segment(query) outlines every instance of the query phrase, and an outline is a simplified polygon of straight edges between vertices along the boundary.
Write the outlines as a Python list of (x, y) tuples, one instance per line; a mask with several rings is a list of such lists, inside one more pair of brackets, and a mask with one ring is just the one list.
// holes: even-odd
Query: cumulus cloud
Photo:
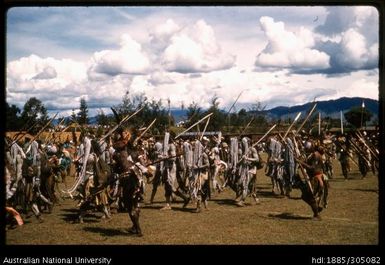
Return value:
[[(144, 94), (150, 100), (162, 100), (171, 99), (171, 107), (187, 106), (194, 101), (202, 107), (209, 107), (210, 101), (214, 96), (218, 98), (221, 108), (226, 110), (232, 105), (240, 92), (244, 91), (237, 104), (236, 109), (245, 108), (258, 101), (270, 108), (281, 105), (303, 104), (317, 96), (323, 99), (333, 99), (343, 96), (366, 96), (378, 99), (378, 31), (373, 25), (378, 26), (378, 14), (375, 9), (364, 7), (328, 7), (329, 12), (323, 26), (305, 25), (306, 21), (292, 14), (293, 20), (282, 18), (285, 22), (275, 21), (270, 17), (260, 17), (261, 32), (256, 30), (258, 16), (254, 22), (247, 21), (248, 27), (237, 28), (238, 34), (228, 31), (226, 24), (211, 18), (209, 23), (184, 14), (174, 15), (167, 13), (166, 20), (164, 13), (144, 20), (135, 20), (135, 24), (122, 25), (113, 20), (116, 34), (109, 34), (120, 38), (111, 37), (102, 46), (97, 43), (92, 50), (77, 61), (73, 59), (45, 58), (33, 55), (10, 61), (7, 65), (7, 102), (21, 106), (32, 96), (39, 98), (49, 108), (67, 110), (78, 109), (80, 98), (86, 98), (90, 109), (107, 108), (120, 103), (127, 89), (134, 95)], [(323, 10), (318, 23), (323, 23), (326, 16)], [(332, 76), (324, 74), (351, 73)], [(307, 27), (297, 27), (301, 24)]]
[(120, 49), (116, 50), (104, 50), (93, 54), (92, 63), (89, 69), (88, 73), (91, 79), (94, 79), (101, 76), (115, 76), (121, 74), (145, 74), (149, 71), (150, 67), (150, 62), (146, 54), (142, 50), (142, 46), (137, 42), (131, 38), (127, 33), (121, 36)]
[(275, 22), (273, 18), (265, 16), (260, 18), (261, 27), (268, 41), (267, 45), (257, 57), (255, 62), (255, 66), (260, 67), (280, 68), (312, 70), (317, 69), (324, 69), (329, 67), (329, 61), (330, 57), (325, 53), (313, 48), (315, 44), (315, 40), (312, 32), (302, 26), (297, 34), (287, 30), (286, 31), (284, 22)]
[(329, 13), (324, 24), (316, 28), (316, 32), (320, 34), (320, 40), (317, 44), (317, 48), (331, 55), (330, 68), (324, 71), (329, 74), (347, 73), (358, 70), (365, 69), (374, 69), (378, 67), (378, 29), (379, 25), (378, 18), (378, 13), (376, 9), (372, 7), (361, 6), (359, 7), (328, 7)]
[(378, 55), (378, 43), (375, 43), (369, 48), (365, 37), (353, 28), (352, 28), (342, 33), (342, 39), (340, 43), (341, 53), (337, 55), (338, 61), (343, 65), (350, 65), (354, 69), (359, 69), (367, 67), (371, 68), (376, 66)]
[(45, 68), (44, 67), (43, 71), (36, 75), (33, 79), (51, 79), (57, 77), (57, 73), (54, 67), (49, 66)]
[(6, 95), (8, 100), (17, 104), (22, 105), (31, 97), (36, 97), (41, 100), (45, 100), (51, 98), (58, 100), (61, 94), (67, 94), (72, 97), (83, 90), (80, 89), (70, 90), (74, 85), (83, 82), (86, 78), (86, 65), (83, 63), (68, 59), (41, 58), (41, 57), (34, 55), (29, 55), (31, 56), (21, 58), (17, 60), (12, 61), (7, 64), (7, 84)]
[(374, 7), (368, 6), (356, 6), (354, 7), (348, 6), (346, 7), (326, 7), (328, 14), (324, 23), (316, 28), (315, 31), (329, 37), (337, 36), (351, 28), (355, 28), (359, 30), (362, 35), (363, 33), (370, 42), (378, 40), (378, 28), (379, 18), (378, 11)]
[(329, 36), (337, 35), (344, 31), (348, 27), (350, 27), (355, 24), (355, 16), (353, 11), (351, 7), (345, 6), (347, 7), (326, 7), (328, 14), (324, 23), (316, 28), (316, 32), (318, 32), (324, 35)]
[(42, 79), (50, 79), (55, 78), (64, 82), (69, 82), (82, 80), (85, 76), (85, 64), (81, 62), (76, 61), (69, 59), (62, 59), (60, 60), (49, 57), (47, 58), (42, 58), (33, 54), (27, 57), (23, 57), (17, 60), (12, 61), (7, 64), (7, 78), (15, 80), (23, 81), (34, 79), (40, 79), (35, 77), (41, 74), (41, 75), (50, 78), (39, 78)]
[(99, 106), (112, 106), (116, 104), (121, 103), (123, 97), (127, 89), (131, 87), (135, 78), (135, 77), (124, 75), (117, 75), (105, 80), (88, 83), (87, 89), (87, 93), (89, 96), (89, 101), (94, 107)]
[(150, 34), (150, 42), (152, 47), (155, 51), (160, 52), (164, 50), (167, 46), (169, 43), (171, 37), (175, 34), (181, 30), (181, 27), (175, 23), (173, 19), (168, 19), (165, 23), (157, 25)]
[(62, 59), (60, 60), (52, 58), (41, 58), (35, 55), (29, 55), (31, 56), (21, 58), (17, 60), (12, 61), (7, 64), (7, 80), (8, 84), (7, 86), (8, 90), (12, 91), (20, 87), (28, 85), (32, 88), (36, 85), (40, 86), (56, 84), (56, 88), (62, 88), (71, 83), (80, 81), (86, 79), (86, 66), (84, 63), (68, 59)]
[(355, 7), (327, 7), (327, 15), (324, 23), (316, 28), (312, 31), (302, 27), (296, 32), (286, 30), (284, 22), (275, 22), (271, 17), (262, 17), (260, 20), (261, 26), (267, 38), (268, 43), (264, 49), (257, 57), (255, 64), (256, 67), (286, 68), (295, 73), (310, 74), (318, 72), (330, 75), (343, 74), (364, 69), (369, 70), (378, 68), (378, 29), (379, 25), (378, 18), (378, 12), (374, 7), (366, 6), (359, 6)]
[(149, 82), (153, 85), (155, 86), (163, 84), (174, 84), (175, 82), (174, 80), (165, 73), (163, 72), (154, 72), (149, 78)]
[(167, 70), (172, 72), (187, 73), (193, 73), (208, 72), (217, 70), (228, 69), (235, 65), (235, 56), (223, 53), (220, 46), (217, 42), (215, 36), (214, 31), (211, 26), (207, 24), (204, 20), (199, 20), (191, 27), (187, 27), (182, 30), (175, 33), (169, 38), (170, 42), (165, 49), (161, 56), (162, 66)]

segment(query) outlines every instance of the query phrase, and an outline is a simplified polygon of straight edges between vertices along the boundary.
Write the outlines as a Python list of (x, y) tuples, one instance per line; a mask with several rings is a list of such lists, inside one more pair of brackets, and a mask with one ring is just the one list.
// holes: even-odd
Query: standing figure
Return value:
[(176, 147), (173, 141), (169, 144), (170, 137), (170, 133), (166, 132), (163, 145), (163, 158), (167, 158), (164, 161), (164, 166), (162, 170), (162, 181), (164, 185), (165, 189), (166, 206), (160, 209), (163, 210), (171, 210), (171, 198), (173, 194), (174, 194), (180, 197), (185, 201), (183, 207), (186, 207), (190, 200), (190, 199), (179, 187), (179, 186), (176, 174), (177, 167), (176, 166)]
[(185, 182), (184, 183), (185, 190), (189, 191), (189, 181), (191, 178), (193, 163), (193, 150), (190, 140), (186, 139), (183, 143), (183, 150), (184, 170), (184, 178)]
[(229, 160), (228, 167), (228, 172), (226, 182), (228, 186), (236, 192), (237, 189), (236, 184), (237, 177), (238, 171), (238, 166), (239, 156), (240, 158), (239, 152), (242, 152), (239, 149), (238, 139), (235, 137), (231, 137), (230, 140)]
[(224, 181), (221, 187), (222, 190), (224, 190), (227, 184), (229, 175), (230, 161), (230, 152), (228, 144), (225, 141), (221, 143), (221, 148), (219, 149), (220, 153), (220, 158), (221, 162), (223, 165), (223, 173)]
[(284, 169), (282, 165), (283, 159), (281, 158), (282, 154), (282, 144), (277, 140), (276, 136), (270, 137), (270, 141), (268, 149), (268, 171), (267, 176), (271, 177), (272, 187), (272, 193), (275, 194), (275, 189), (276, 189), (281, 192), (281, 196), (282, 195), (284, 194), (283, 185), (283, 177), (278, 170), (279, 168)]
[(287, 136), (286, 141), (286, 143), (284, 155), (285, 175), (284, 177), (285, 195), (289, 197), (292, 190), (292, 186), (294, 183), (294, 176), (296, 172), (296, 165), (294, 156), (294, 152), (295, 148), (292, 139), (291, 140), (292, 133), (290, 133), (288, 138)]
[(249, 192), (252, 192), (254, 198), (257, 202), (256, 191), (256, 167), (255, 163), (259, 162), (259, 158), (256, 150), (254, 147), (250, 147), (250, 139), (246, 137), (242, 137), (242, 144), (240, 149), (239, 149), (241, 156), (238, 163), (238, 174), (236, 182), (236, 197), (235, 201), (237, 206), (244, 206), (245, 201), (247, 196), (248, 196)]
[(22, 178), (22, 171), (23, 161), (26, 157), (26, 156), (23, 150), (17, 142), (15, 142), (11, 145), (10, 150), (10, 156), (12, 160), (12, 166), (16, 173), (16, 182), (18, 183)]
[(346, 139), (343, 137), (339, 137), (336, 144), (337, 148), (336, 149), (337, 157), (340, 163), (343, 175), (346, 181), (347, 180), (350, 178), (348, 178), (349, 158), (349, 151), (347, 150), (347, 146), (345, 143)]
[(211, 168), (210, 166), (211, 174), (211, 178), (212, 184), (211, 182), (212, 189), (213, 191), (217, 191), (219, 193), (223, 191), (223, 185), (224, 181), (221, 178), (221, 174), (222, 176), (224, 172), (224, 168), (227, 168), (227, 164), (223, 161), (221, 159), (220, 147), (220, 143), (218, 141), (216, 145), (211, 150), (210, 154)]
[[(157, 163), (156, 164), (156, 168), (155, 175), (152, 181), (151, 182), (152, 186), (152, 190), (150, 199), (150, 203), (151, 205), (154, 201), (154, 200), (158, 187), (161, 183), (162, 179), (161, 177), (164, 163), (165, 162), (161, 161)], [(156, 161), (162, 159), (163, 155), (162, 156), (163, 150), (163, 146), (159, 138), (157, 138), (155, 143), (151, 151), (150, 152), (150, 157), (152, 157), (154, 161)]]
[(306, 163), (298, 159), (296, 159), (305, 169), (310, 181), (311, 188), (311, 192), (309, 194), (309, 190), (304, 190), (300, 187), (302, 194), (302, 199), (306, 202), (312, 207), (313, 213), (315, 218), (320, 218), (319, 213), (322, 211), (321, 202), (323, 202), (323, 205), (326, 209), (327, 203), (327, 192), (325, 192), (327, 185), (323, 176), (323, 167), (322, 156), (324, 151), (322, 146), (315, 146), (312, 143), (309, 148), (306, 149), (307, 153), (309, 154), (307, 158)]
[[(196, 207), (195, 212), (197, 213), (201, 212), (201, 206), (202, 202), (207, 209), (207, 200), (209, 196), (209, 178), (208, 174), (209, 168), (209, 159), (207, 154), (204, 149), (204, 145), (197, 139), (194, 144), (193, 159), (192, 173), (189, 181), (190, 189), (190, 195), (192, 200), (196, 202)], [(207, 137), (203, 137), (203, 141), (208, 141)]]
[(249, 193), (253, 198), (257, 204), (260, 203), (259, 199), (257, 195), (257, 170), (258, 168), (262, 168), (263, 163), (262, 162), (256, 147), (252, 146), (250, 146), (249, 151), (247, 156), (247, 160), (249, 164), (249, 169), (250, 179), (248, 187), (249, 187)]
[[(144, 185), (143, 179), (136, 167), (138, 157), (131, 142), (130, 143), (131, 136), (130, 132), (119, 128), (118, 137), (117, 141), (112, 145), (115, 150), (113, 158), (115, 161), (115, 167), (114, 169), (115, 173), (119, 175), (119, 181), (122, 188), (123, 202), (128, 211), (128, 213), (133, 225), (129, 230), (129, 232), (138, 236), (142, 236), (142, 233), (139, 222), (140, 210), (140, 203), (143, 199)], [(127, 154), (129, 150), (132, 155)]]

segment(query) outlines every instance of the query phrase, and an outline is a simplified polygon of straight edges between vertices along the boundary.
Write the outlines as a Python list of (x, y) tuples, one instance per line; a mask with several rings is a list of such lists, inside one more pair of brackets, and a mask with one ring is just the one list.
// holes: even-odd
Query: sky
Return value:
[(121, 103), (127, 90), (131, 96), (143, 94), (150, 100), (160, 100), (165, 107), (169, 98), (172, 108), (186, 107), (193, 102), (204, 108), (209, 107), (213, 98), (217, 96), (220, 109), (228, 110), (239, 95), (234, 111), (250, 107), (259, 102), (268, 109), (280, 106), (292, 106), (306, 103), (310, 101), (336, 99), (342, 97), (364, 97), (378, 100), (379, 88), (379, 15), (376, 9), (370, 6), (268, 6), (142, 7), (124, 6), (103, 7), (13, 7), (6, 14), (6, 101), (21, 108), (30, 97), (37, 97), (51, 113), (59, 112), (62, 116), (71, 115), (72, 109), (79, 110), (81, 97), (87, 101), (91, 117), (101, 110), (109, 114), (109, 108)]

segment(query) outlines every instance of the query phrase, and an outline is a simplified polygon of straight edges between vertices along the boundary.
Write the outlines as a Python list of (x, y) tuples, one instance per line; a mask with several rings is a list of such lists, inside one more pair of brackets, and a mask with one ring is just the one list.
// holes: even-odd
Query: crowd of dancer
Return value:
[[(24, 141), (6, 138), (5, 174), (7, 211), (10, 223), (23, 224), (23, 219), (33, 216), (43, 223), (42, 212), (52, 212), (53, 207), (65, 196), (78, 201), (78, 222), (82, 223), (88, 210), (99, 209), (103, 214), (103, 218), (110, 219), (115, 211), (128, 212), (133, 225), (130, 229), (131, 233), (141, 236), (142, 232), (139, 221), (141, 204), (144, 200), (145, 188), (149, 193), (148, 203), (152, 204), (160, 185), (164, 185), (164, 204), (161, 211), (171, 210), (176, 197), (180, 197), (183, 201), (182, 207), (198, 213), (204, 208), (208, 209), (211, 197), (227, 189), (234, 190), (234, 206), (244, 207), (246, 199), (250, 197), (256, 203), (260, 203), (257, 190), (258, 178), (261, 173), (271, 178), (272, 193), (289, 197), (293, 189), (301, 189), (302, 198), (311, 208), (315, 218), (320, 218), (320, 212), (327, 207), (329, 180), (335, 177), (332, 160), (339, 159), (344, 179), (348, 180), (352, 162), (356, 164), (364, 179), (369, 171), (378, 172), (379, 155), (378, 148), (379, 132), (368, 134), (362, 131), (357, 131), (347, 134), (326, 134), (314, 136), (293, 130), (283, 135), (277, 131), (273, 131), (254, 141), (251, 136), (230, 136), (199, 134), (187, 137), (168, 132), (161, 136), (152, 136), (141, 131), (121, 126), (103, 135), (96, 135), (96, 130), (83, 129), (80, 138), (67, 139), (64, 143), (27, 138)], [(74, 184), (69, 188), (65, 177), (70, 175), (71, 164), (75, 169)], [(64, 183), (65, 188), (59, 188), (58, 183)]]

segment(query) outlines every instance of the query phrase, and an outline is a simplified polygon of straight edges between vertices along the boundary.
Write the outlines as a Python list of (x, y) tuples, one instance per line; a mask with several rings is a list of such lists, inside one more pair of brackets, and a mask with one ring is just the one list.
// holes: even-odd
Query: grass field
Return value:
[[(258, 193), (261, 203), (256, 205), (251, 198), (247, 198), (247, 206), (239, 208), (233, 204), (234, 192), (229, 189), (219, 194), (215, 194), (209, 202), (209, 210), (204, 210), (200, 213), (193, 213), (194, 205), (190, 204), (186, 209), (182, 209), (182, 202), (179, 198), (172, 206), (174, 210), (166, 211), (158, 210), (165, 204), (163, 188), (159, 189), (153, 205), (142, 204), (141, 216), (140, 220), (144, 236), (139, 238), (131, 235), (126, 231), (132, 225), (127, 213), (118, 213), (113, 215), (112, 220), (105, 222), (100, 212), (91, 213), (86, 216), (84, 224), (73, 223), (77, 216), (76, 202), (70, 199), (64, 200), (61, 205), (56, 206), (52, 214), (43, 214), (44, 223), (39, 223), (34, 217), (28, 218), (24, 226), (6, 231), (6, 245), (28, 244), (39, 245), (55, 245), (59, 244), (72, 245), (107, 244), (134, 245), (158, 244), (165, 245), (180, 244), (187, 245), (196, 244), (275, 245), (279, 244), (292, 245), (375, 245), (379, 243), (378, 234), (379, 229), (378, 214), (379, 195), (378, 178), (370, 172), (364, 180), (353, 163), (350, 175), (350, 180), (346, 181), (342, 178), (340, 165), (334, 160), (335, 177), (330, 180), (329, 205), (321, 214), (323, 220), (313, 220), (311, 208), (301, 200), (299, 190), (294, 190), (290, 199), (271, 194), (270, 178), (264, 175), (263, 169), (258, 172)], [(145, 201), (149, 200), (151, 186), (147, 185)]]

